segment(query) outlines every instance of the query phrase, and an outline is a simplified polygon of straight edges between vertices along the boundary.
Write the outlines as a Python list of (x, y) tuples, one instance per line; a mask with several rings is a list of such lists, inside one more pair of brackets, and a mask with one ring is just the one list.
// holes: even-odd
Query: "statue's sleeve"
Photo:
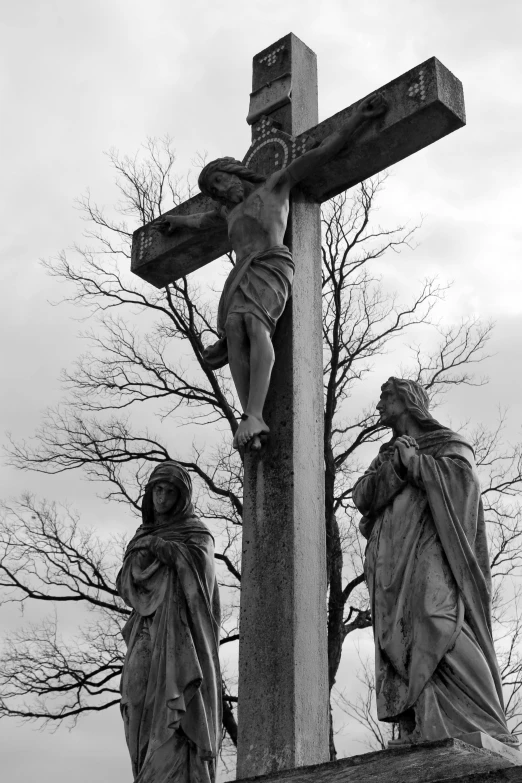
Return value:
[(172, 568), (176, 567), (178, 557), (181, 544), (173, 542), (166, 541), (158, 537), (154, 537), (149, 547), (154, 556), (162, 563)]
[(140, 615), (145, 616), (153, 614), (161, 603), (164, 596), (166, 585), (167, 570), (156, 557), (150, 559), (146, 552), (142, 550), (136, 550), (129, 553), (125, 558), (121, 569), (117, 576), (116, 585), (117, 590), (122, 599)]
[(477, 531), (478, 508), (480, 500), (480, 487), (471, 448), (463, 443), (451, 442), (446, 444), (435, 454), (417, 454), (410, 461), (407, 472), (407, 481), (426, 492), (434, 515), (445, 519), (446, 515), (442, 513), (442, 505), (459, 509), (453, 515), (455, 524), (461, 528), (469, 541), (474, 543)]
[[(394, 497), (407, 485), (406, 477), (402, 477), (396, 472), (392, 462), (387, 456), (379, 454), (362, 477), (356, 482), (353, 492), (353, 501), (360, 512), (366, 517), (372, 518), (393, 501)], [(364, 533), (363, 527), (360, 531)]]
[(473, 452), (470, 447), (463, 444), (450, 442), (443, 447), (435, 455), (417, 454), (411, 459), (407, 471), (407, 478), (408, 482), (419, 488), (426, 490), (424, 472), (422, 468), (424, 464), (435, 463), (449, 476), (460, 476), (473, 483), (477, 481)]
[(209, 560), (213, 567), (213, 547), (211, 535), (193, 535), (187, 542), (171, 542), (158, 537), (154, 537), (150, 548), (155, 557), (164, 564), (175, 569), (179, 566), (180, 556), (195, 560), (199, 566), (206, 570), (207, 562)]
[(174, 570), (185, 588), (189, 584), (194, 585), (187, 571), (187, 567), (191, 573), (196, 576), (196, 582), (209, 604), (213, 602), (214, 594), (217, 589), (215, 577), (214, 546), (212, 536), (205, 534), (194, 534), (186, 542), (174, 542), (165, 540), (158, 537), (153, 538), (150, 548), (157, 560)]
[(459, 442), (449, 442), (434, 455), (421, 454), (413, 458), (411, 469), (412, 476), (425, 489), (434, 525), (465, 607), (466, 620), (471, 627), (488, 662), (495, 681), (500, 700), (502, 700), (501, 684), (492, 640), (490, 607), (491, 593), (491, 577), (487, 547), (487, 539), (480, 485), (471, 447)]

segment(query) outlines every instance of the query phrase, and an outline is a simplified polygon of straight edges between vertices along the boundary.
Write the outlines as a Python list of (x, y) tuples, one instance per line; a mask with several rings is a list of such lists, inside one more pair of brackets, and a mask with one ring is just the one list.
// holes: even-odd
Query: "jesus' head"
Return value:
[(257, 173), (250, 169), (240, 162), (229, 156), (212, 161), (203, 168), (198, 179), (198, 184), (202, 193), (227, 206), (237, 205), (245, 198), (245, 185), (249, 190), (252, 185), (257, 185), (265, 181), (265, 176)]

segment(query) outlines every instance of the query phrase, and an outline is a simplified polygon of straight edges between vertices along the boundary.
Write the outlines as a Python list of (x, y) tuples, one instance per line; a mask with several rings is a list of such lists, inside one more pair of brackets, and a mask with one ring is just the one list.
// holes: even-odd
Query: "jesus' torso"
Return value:
[(289, 210), (289, 187), (285, 182), (281, 182), (280, 171), (257, 188), (241, 202), (229, 210), (226, 215), (230, 242), (238, 260), (254, 252), (262, 252), (274, 246), (283, 244), (284, 236), (286, 230)]

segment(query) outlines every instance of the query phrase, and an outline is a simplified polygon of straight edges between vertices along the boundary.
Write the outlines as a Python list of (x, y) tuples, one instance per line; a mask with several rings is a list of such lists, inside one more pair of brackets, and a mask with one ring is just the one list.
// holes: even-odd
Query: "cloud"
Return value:
[[(58, 375), (84, 348), (70, 306), (51, 308), (47, 301), (63, 298), (63, 284), (44, 275), (36, 261), (80, 241), (84, 227), (71, 202), (89, 186), (97, 202), (111, 204), (116, 196), (104, 151), (113, 146), (131, 155), (148, 135), (173, 134), (178, 152), (179, 172), (185, 172), (197, 151), (242, 156), (250, 142), (246, 122), (252, 55), (292, 30), (318, 53), (321, 120), (434, 54), (464, 82), (469, 125), (394, 168), (378, 218), (384, 223), (426, 215), (421, 247), (410, 255), (390, 258), (397, 288), (433, 269), (456, 280), (450, 315), (470, 308), (499, 319), (492, 383), (486, 390), (464, 392), (457, 400), (476, 416), (493, 416), (498, 403), (513, 403), (513, 432), (519, 427), (519, 367), (521, 235), (517, 210), (522, 202), (519, 145), (521, 111), (519, 38), (521, 7), (517, 1), (491, 4), (442, 0), (434, 4), (379, 0), (357, 6), (339, 0), (275, 2), (150, 0), (109, 0), (84, 3), (30, 1), (3, 9), (0, 81), (3, 116), (0, 132), (2, 171), (0, 270), (3, 299), (0, 321), (3, 374), (0, 430), (28, 437), (37, 425), (43, 408), (60, 398)], [(113, 783), (122, 783), (130, 777), (118, 714), (83, 720), (71, 734), (42, 735), (8, 722), (2, 728), (10, 750), (3, 765), (5, 777), (38, 778), (42, 783), (110, 777)], [(7, 493), (33, 488), (51, 498), (79, 500), (87, 519), (105, 519), (89, 485), (72, 476), (52, 479), (1, 469)]]

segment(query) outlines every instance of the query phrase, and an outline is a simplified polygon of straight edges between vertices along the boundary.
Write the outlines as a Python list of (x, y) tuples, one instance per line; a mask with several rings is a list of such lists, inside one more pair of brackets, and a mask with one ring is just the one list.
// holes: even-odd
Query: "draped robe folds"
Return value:
[[(206, 783), (213, 780), (221, 732), (221, 690), (219, 656), (219, 593), (215, 576), (213, 539), (206, 527), (197, 517), (188, 517), (168, 525), (140, 528), (128, 547), (117, 581), (118, 592), (133, 611), (123, 631), (127, 652), (123, 669), (121, 709), (135, 780), (141, 783)], [(140, 539), (151, 534), (157, 537), (149, 552), (140, 547)]]
[(291, 292), (294, 273), (294, 265), (290, 250), (285, 245), (277, 245), (266, 250), (253, 252), (238, 260), (227, 278), (220, 300), (218, 309), (217, 328), (220, 339), (205, 350), (204, 356), (208, 364), (215, 370), (228, 364), (228, 351), (226, 333), (227, 318), (233, 314), (251, 314), (260, 320), (267, 328), (271, 336), (284, 309)]
[(435, 740), (480, 731), (506, 742), (511, 740), (504, 715), (501, 682), (492, 639), (490, 613), (491, 580), (481, 495), (472, 449), (463, 438), (447, 429), (441, 428), (417, 438), (419, 449), (403, 477), (393, 467), (393, 445), (387, 443), (355, 486), (353, 496), (355, 504), (364, 516), (359, 527), (368, 541), (365, 562), (365, 573), (370, 595), (376, 654), (376, 695), (379, 720), (394, 722), (413, 715), (416, 723), (409, 739)]

